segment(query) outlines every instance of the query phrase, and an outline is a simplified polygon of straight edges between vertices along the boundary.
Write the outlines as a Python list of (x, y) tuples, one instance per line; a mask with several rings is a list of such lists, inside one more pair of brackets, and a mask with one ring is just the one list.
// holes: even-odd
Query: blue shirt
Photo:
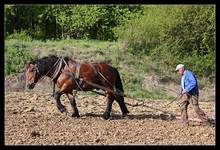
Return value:
[(185, 89), (188, 94), (193, 95), (198, 95), (199, 93), (198, 83), (196, 75), (191, 71), (187, 70), (185, 70), (183, 75), (180, 81), (180, 94), (181, 94), (183, 89)]

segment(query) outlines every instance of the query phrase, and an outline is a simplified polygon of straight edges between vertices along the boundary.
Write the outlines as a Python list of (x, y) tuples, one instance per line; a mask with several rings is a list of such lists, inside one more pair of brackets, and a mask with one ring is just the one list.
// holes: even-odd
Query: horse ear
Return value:
[(31, 66), (35, 66), (35, 65), (31, 63), (33, 62), (28, 62), (26, 65), (26, 70)]
[(26, 71), (29, 67), (31, 62), (28, 62), (25, 67), (26, 69)]

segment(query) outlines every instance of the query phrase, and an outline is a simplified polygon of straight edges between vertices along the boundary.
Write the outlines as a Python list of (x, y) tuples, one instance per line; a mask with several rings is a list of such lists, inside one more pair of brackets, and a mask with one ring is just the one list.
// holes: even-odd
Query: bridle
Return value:
[[(54, 72), (51, 77), (51, 78), (53, 82), (55, 78), (56, 79), (59, 73), (62, 68), (62, 64), (64, 60), (62, 57), (59, 57), (52, 67), (48, 70), (46, 74), (42, 75), (40, 72), (38, 66), (40, 65), (36, 64), (38, 65), (34, 67), (36, 71), (36, 75), (37, 73), (39, 77), (40, 76), (38, 80), (37, 81), (36, 83), (35, 81), (31, 84), (37, 85), (35, 84), (40, 81), (42, 81), (52, 70), (53, 69), (56, 67), (55, 71)], [(26, 84), (27, 86), (27, 83)]]

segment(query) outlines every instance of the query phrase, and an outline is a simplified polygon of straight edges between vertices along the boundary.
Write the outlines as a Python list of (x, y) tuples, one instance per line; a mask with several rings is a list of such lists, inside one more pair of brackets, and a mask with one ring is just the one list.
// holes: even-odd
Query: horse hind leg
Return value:
[(68, 112), (67, 111), (64, 105), (63, 106), (60, 100), (60, 98), (63, 93), (64, 92), (57, 91), (54, 96), (54, 98), (55, 98), (58, 110), (62, 113), (64, 112)]
[(75, 91), (73, 95), (72, 93), (70, 94), (66, 94), (69, 100), (73, 110), (72, 117), (80, 117), (77, 106), (76, 105), (76, 100), (75, 99), (76, 93)]
[(126, 117), (129, 112), (126, 106), (124, 101), (124, 97), (122, 96), (116, 96), (116, 101), (119, 105), (122, 112), (123, 117)]

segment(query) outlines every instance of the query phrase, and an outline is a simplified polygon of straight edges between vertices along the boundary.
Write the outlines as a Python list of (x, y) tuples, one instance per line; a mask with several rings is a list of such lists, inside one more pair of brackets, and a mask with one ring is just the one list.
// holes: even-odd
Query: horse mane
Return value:
[[(50, 56), (45, 56), (39, 59), (32, 60), (27, 64), (37, 64), (37, 65), (39, 72), (45, 72), (45, 69), (49, 69), (47, 68), (50, 67), (54, 65), (59, 58), (61, 56), (53, 55), (48, 55)], [(66, 56), (64, 58), (65, 62), (66, 61), (70, 60), (70, 58)]]

